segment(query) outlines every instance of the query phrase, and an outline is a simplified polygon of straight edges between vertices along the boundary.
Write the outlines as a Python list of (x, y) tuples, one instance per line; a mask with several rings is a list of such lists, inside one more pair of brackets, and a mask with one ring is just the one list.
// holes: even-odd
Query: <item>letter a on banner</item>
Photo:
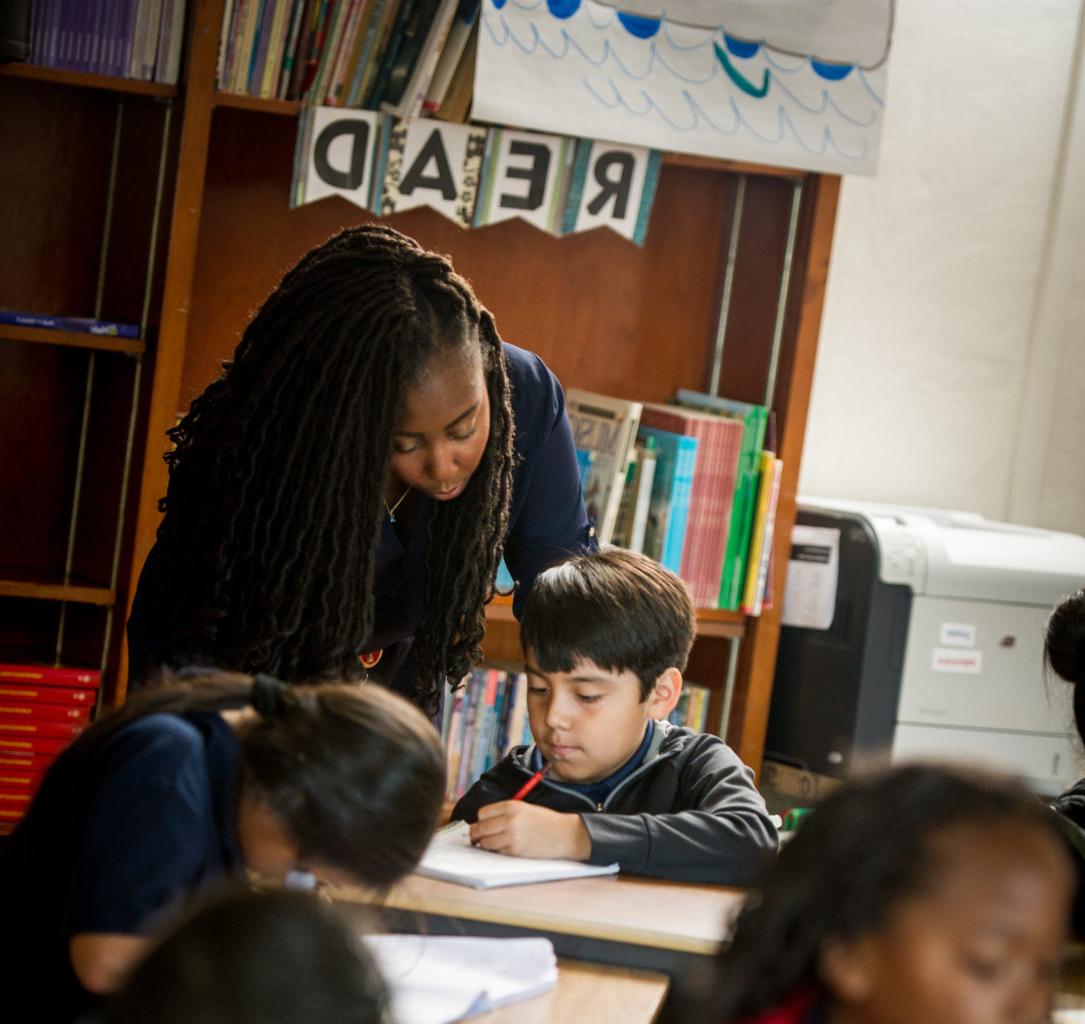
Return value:
[(475, 226), (481, 226), (519, 217), (548, 233), (561, 234), (564, 215), (563, 202), (572, 168), (575, 140), (565, 137), (495, 129), (490, 132), (482, 181), (475, 216)]
[(660, 151), (582, 139), (578, 143), (565, 213), (564, 234), (579, 232), (606, 225), (639, 245), (643, 245), (656, 187), (661, 159)]
[(360, 207), (371, 208), (374, 168), (379, 144), (381, 116), (375, 112), (328, 107), (318, 107), (303, 115), (299, 122), (299, 132), (296, 162), (301, 173), (296, 175), (293, 206), (301, 205), (332, 195), (339, 195)]
[(382, 216), (422, 206), (430, 206), (462, 227), (472, 225), (488, 129), (422, 119), (403, 121), (397, 120), (386, 126), (383, 142), (383, 173), (379, 182), (380, 192), (375, 206)]

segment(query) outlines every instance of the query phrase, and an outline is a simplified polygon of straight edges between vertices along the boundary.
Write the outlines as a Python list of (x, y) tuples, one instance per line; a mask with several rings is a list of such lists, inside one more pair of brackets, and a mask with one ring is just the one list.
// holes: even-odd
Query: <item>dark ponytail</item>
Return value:
[[(293, 687), (270, 677), (190, 669), (135, 697), (88, 728), (58, 759), (56, 779), (84, 779), (82, 767), (115, 734), (137, 719), (156, 714), (191, 714), (253, 707), (258, 713), (239, 729), (241, 785), (261, 795), (299, 847), (299, 856), (340, 868), (370, 886), (386, 886), (410, 871), (417, 864), (438, 820), (444, 789), (444, 759), (438, 736), (424, 716), (402, 698), (375, 684), (332, 683)], [(42, 785), (47, 796), (49, 777)]]
[(1073, 704), (1075, 723), (1079, 735), (1085, 741), (1085, 588), (1063, 599), (1052, 612), (1048, 619), (1045, 633), (1044, 656), (1047, 667), (1062, 679), (1074, 686)]

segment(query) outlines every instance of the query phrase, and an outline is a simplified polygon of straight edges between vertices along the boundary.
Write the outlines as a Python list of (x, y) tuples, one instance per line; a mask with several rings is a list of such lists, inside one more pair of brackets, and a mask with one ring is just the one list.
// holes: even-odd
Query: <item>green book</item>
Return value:
[(676, 395), (676, 403), (743, 422), (743, 436), (720, 587), (718, 608), (737, 611), (741, 605), (759, 483), (759, 457), (764, 444), (769, 411), (764, 407), (680, 388)]

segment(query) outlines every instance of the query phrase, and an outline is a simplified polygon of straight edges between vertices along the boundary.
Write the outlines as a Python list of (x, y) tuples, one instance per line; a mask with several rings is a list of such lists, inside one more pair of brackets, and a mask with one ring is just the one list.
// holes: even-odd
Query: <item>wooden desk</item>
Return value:
[(571, 1021), (581, 1021), (587, 1024), (652, 1024), (657, 1018), (669, 987), (669, 980), (665, 975), (560, 959), (557, 985), (551, 992), (471, 1019), (478, 1024), (567, 1024)]
[(743, 900), (742, 890), (719, 886), (696, 885), (624, 876), (604, 876), (480, 891), (415, 875), (394, 887), (382, 902), (362, 890), (338, 889), (332, 894), (339, 903), (382, 907), (381, 915), (390, 930), (499, 936), (542, 934), (552, 939), (558, 956), (676, 974), (694, 962), (714, 955), (729, 934), (732, 920)]

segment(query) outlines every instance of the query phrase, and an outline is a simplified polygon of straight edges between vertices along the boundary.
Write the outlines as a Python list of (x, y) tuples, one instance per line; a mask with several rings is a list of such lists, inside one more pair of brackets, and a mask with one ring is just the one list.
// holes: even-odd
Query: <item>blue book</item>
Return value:
[(698, 444), (696, 437), (682, 435), (656, 428), (642, 426), (638, 429), (637, 440), (653, 439), (657, 455), (643, 550), (673, 572), (680, 572)]
[(5, 324), (90, 334), (102, 336), (109, 336), (135, 339), (139, 337), (138, 325), (87, 318), (48, 315), (7, 310), (0, 310), (0, 324)]
[(576, 453), (581, 486), (583, 491), (586, 488), (588, 476), (592, 465), (592, 452), (589, 450), (577, 448)]

